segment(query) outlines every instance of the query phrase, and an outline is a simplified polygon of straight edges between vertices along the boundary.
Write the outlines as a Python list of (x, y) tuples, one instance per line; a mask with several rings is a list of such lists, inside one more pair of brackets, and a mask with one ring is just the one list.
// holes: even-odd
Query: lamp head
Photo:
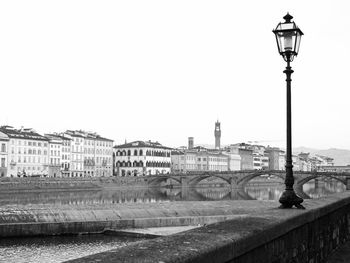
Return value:
[(288, 62), (293, 61), (294, 57), (298, 54), (299, 50), (301, 37), (303, 33), (296, 25), (292, 20), (294, 18), (288, 13), (283, 17), (285, 22), (280, 22), (277, 26), (273, 31), (275, 35), (279, 53), (283, 56), (284, 60)]

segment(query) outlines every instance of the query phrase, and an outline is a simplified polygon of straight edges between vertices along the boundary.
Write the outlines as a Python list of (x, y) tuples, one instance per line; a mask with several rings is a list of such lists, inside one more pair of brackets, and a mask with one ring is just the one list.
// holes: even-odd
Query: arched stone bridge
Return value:
[[(194, 187), (203, 180), (210, 178), (216, 178), (220, 179), (228, 184), (232, 188), (243, 188), (248, 182), (256, 177), (263, 175), (273, 175), (278, 177), (284, 180), (286, 171), (282, 170), (244, 170), (242, 171), (220, 172), (206, 172), (186, 174), (167, 174), (147, 176), (147, 181), (149, 186), (160, 186), (162, 182), (167, 182), (168, 180), (172, 180), (179, 183), (183, 187)], [(320, 178), (332, 178), (337, 180), (341, 182), (345, 185), (347, 190), (350, 190), (350, 173), (322, 172), (311, 171), (311, 172), (294, 171), (293, 173), (295, 181), (294, 186), (296, 189), (301, 188), (304, 184), (313, 179)]]

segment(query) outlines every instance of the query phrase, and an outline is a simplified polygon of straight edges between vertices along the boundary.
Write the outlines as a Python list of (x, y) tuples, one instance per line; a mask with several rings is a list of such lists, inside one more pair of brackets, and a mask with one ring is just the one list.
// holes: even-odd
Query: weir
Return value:
[[(327, 257), (339, 246), (349, 238), (350, 216), (350, 193), (347, 192), (323, 198), (305, 201), (306, 210), (290, 209), (277, 209), (277, 202), (266, 202), (252, 201), (259, 204), (259, 208), (257, 207), (246, 216), (224, 221), (170, 236), (135, 243), (125, 247), (104, 252), (78, 259), (69, 261), (74, 263), (91, 262), (187, 262), (215, 263), (228, 262), (248, 263), (267, 262), (326, 262)], [(249, 204), (251, 201), (243, 201)]]

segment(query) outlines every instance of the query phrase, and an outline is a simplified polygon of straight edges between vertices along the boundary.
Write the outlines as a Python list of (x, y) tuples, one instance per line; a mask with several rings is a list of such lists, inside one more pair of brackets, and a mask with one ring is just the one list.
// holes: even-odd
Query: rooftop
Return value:
[(135, 141), (128, 143), (127, 143), (120, 145), (114, 146), (114, 148), (159, 148), (164, 149), (173, 150), (172, 148), (161, 145), (159, 142), (153, 142), (149, 140), (150, 141)]
[(25, 139), (35, 140), (39, 140), (48, 141), (48, 139), (44, 136), (39, 134), (32, 129), (30, 128), (26, 128), (16, 129), (11, 126), (1, 126), (0, 129), (1, 132), (5, 134), (10, 138)]

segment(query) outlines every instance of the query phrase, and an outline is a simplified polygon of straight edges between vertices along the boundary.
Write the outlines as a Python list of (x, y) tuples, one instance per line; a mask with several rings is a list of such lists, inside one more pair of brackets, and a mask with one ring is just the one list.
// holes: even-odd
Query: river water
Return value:
[[(207, 187), (204, 185), (191, 189), (182, 189), (179, 187), (169, 188), (135, 189), (131, 190), (111, 189), (101, 191), (47, 192), (32, 192), (12, 194), (6, 193), (0, 193), (0, 206), (12, 204), (66, 204), (75, 205), (88, 204), (123, 203), (172, 201), (247, 200), (278, 200), (284, 189), (284, 183), (276, 178), (257, 178), (249, 183), (244, 189), (238, 190), (232, 190), (219, 183), (215, 186)], [(0, 262), (16, 263), (27, 262), (46, 262), (55, 263), (88, 255), (127, 245), (131, 242), (139, 241), (140, 239), (110, 236), (96, 235), (83, 235), (79, 236), (47, 237), (1, 239), (0, 246)], [(338, 180), (312, 180), (303, 186), (303, 197), (317, 198), (346, 190), (345, 186)]]

